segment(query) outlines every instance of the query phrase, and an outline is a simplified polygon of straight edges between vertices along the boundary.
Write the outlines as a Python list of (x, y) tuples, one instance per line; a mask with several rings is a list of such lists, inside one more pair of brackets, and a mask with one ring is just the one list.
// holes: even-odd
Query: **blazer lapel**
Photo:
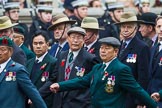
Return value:
[[(60, 60), (59, 64), (57, 64), (59, 68), (60, 66), (59, 70), (59, 74), (61, 74), (58, 76), (61, 76), (59, 80), (59, 81), (63, 81), (65, 77), (65, 71), (67, 59), (68, 53), (68, 51), (64, 52), (66, 53), (61, 53), (61, 55), (59, 59), (60, 59)], [(60, 65), (63, 63), (61, 62), (65, 62), (63, 66), (61, 67)]]
[[(47, 54), (44, 58), (42, 62), (40, 63), (40, 67), (36, 74), (34, 75), (36, 75), (33, 81), (34, 84), (40, 77), (47, 67), (49, 62), (48, 61), (49, 55)], [(43, 69), (43, 67), (44, 67), (44, 68)]]
[(29, 73), (30, 75), (32, 71), (32, 70), (35, 60), (35, 58), (34, 58), (32, 60), (31, 58), (30, 64), (29, 62), (27, 68)]
[(121, 61), (125, 59), (125, 57), (127, 57), (129, 53), (130, 51), (131, 53), (131, 51), (135, 45), (136, 43), (136, 37), (134, 37), (128, 45), (121, 56), (120, 61), (121, 59)]
[(158, 55), (154, 64), (155, 66), (154, 65), (153, 69), (152, 73), (153, 72), (152, 74), (154, 74), (155, 70), (156, 70), (158, 65), (159, 65), (160, 59), (162, 56), (162, 50), (161, 50)]
[(8, 73), (8, 71), (11, 66), (13, 62), (11, 59), (7, 64), (6, 66), (0, 75), (0, 84), (2, 82), (4, 77), (5, 77), (6, 73), (7, 71)]

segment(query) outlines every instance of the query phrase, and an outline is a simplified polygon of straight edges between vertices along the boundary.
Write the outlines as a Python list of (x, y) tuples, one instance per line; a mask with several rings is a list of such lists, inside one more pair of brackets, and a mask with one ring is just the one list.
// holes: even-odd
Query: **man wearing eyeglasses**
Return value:
[[(84, 36), (86, 35), (86, 31), (80, 27), (72, 27), (74, 28), (70, 28), (67, 32), (67, 36), (68, 35), (67, 39), (70, 49), (64, 52), (60, 53), (60, 54), (57, 59), (56, 65), (54, 68), (54, 72), (56, 79), (57, 77), (57, 82), (64, 81), (78, 77), (80, 78), (89, 72), (96, 63), (98, 63), (98, 62), (94, 56), (86, 51), (83, 47), (84, 41)], [(59, 93), (55, 94), (53, 104), (53, 108), (91, 108), (90, 99), (89, 89), (86, 89), (82, 90), (76, 90), (68, 92)], [(39, 91), (43, 98), (49, 94), (47, 93), (52, 93), (50, 90), (50, 86), (52, 83), (52, 81), (48, 81)]]

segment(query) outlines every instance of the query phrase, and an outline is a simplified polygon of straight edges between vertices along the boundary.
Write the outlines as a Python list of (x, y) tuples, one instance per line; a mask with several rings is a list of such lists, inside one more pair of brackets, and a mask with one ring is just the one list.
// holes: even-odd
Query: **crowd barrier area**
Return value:
[[(33, 14), (35, 17), (35, 14), (34, 9), (31, 9), (27, 8), (25, 9), (21, 9), (20, 12), (20, 21), (27, 24), (29, 27), (32, 22), (32, 20), (30, 12), (31, 10)], [(88, 11), (88, 16), (97, 17), (97, 18), (103, 15), (104, 14), (104, 10), (99, 8), (89, 8)], [(161, 13), (162, 9), (162, 7), (157, 7), (159, 8), (151, 8), (151, 12), (153, 12), (159, 15)], [(64, 9), (58, 8), (54, 8), (53, 11), (53, 15), (54, 15), (58, 13), (60, 13), (64, 11)], [(131, 8), (125, 8), (124, 11), (134, 11), (136, 13), (135, 9)], [(3, 15), (4, 10), (2, 9), (0, 9), (0, 16), (4, 16)]]

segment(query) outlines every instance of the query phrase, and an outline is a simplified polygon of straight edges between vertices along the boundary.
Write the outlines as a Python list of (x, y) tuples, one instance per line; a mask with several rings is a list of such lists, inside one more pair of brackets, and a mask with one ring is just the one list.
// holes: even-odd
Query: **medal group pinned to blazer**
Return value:
[(128, 63), (136, 63), (137, 55), (138, 54), (128, 54), (126, 61)]
[[(111, 93), (114, 91), (114, 86), (115, 86), (115, 76), (114, 75), (109, 76), (109, 73), (107, 71), (104, 72), (102, 79), (104, 82), (105, 78), (107, 78), (107, 82), (105, 86), (105, 90), (106, 92)], [(108, 77), (109, 76), (109, 77)], [(107, 77), (108, 77), (108, 78)]]
[[(42, 76), (41, 81), (43, 82), (47, 81), (47, 80), (49, 77), (49, 72), (46, 71), (42, 73)], [(43, 64), (40, 68), (40, 70), (44, 70), (47, 65), (47, 63)]]
[(83, 68), (76, 66), (75, 68), (77, 71), (76, 75), (79, 77), (79, 76), (82, 77), (84, 76), (85, 68)]
[[(6, 82), (7, 81), (16, 81), (16, 72), (10, 72), (12, 71), (6, 72), (8, 70), (4, 69), (6, 79), (5, 77)], [(11, 65), (12, 67), (15, 66), (15, 62), (14, 61)]]

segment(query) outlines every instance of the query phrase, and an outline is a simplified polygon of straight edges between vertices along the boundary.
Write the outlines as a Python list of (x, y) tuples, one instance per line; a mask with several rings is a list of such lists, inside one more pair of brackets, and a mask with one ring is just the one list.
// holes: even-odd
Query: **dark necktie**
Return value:
[(126, 47), (127, 43), (125, 42), (123, 42), (120, 50), (119, 57), (121, 57)]
[(68, 60), (70, 64), (73, 60), (73, 56), (74, 56), (73, 52), (70, 52), (69, 55), (69, 60)]

